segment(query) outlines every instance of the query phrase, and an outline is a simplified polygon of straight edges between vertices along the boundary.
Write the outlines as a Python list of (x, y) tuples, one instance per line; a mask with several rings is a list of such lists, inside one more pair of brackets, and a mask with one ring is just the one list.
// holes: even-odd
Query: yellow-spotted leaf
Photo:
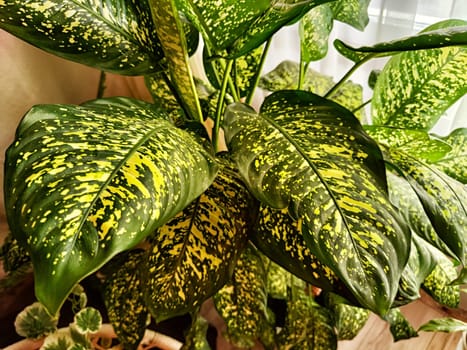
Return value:
[(389, 323), (390, 327), (390, 331), (393, 337), (394, 342), (405, 339), (409, 339), (413, 337), (417, 337), (418, 335), (417, 331), (413, 328), (409, 322), (402, 313), (400, 309), (396, 308), (392, 308), (385, 317), (385, 320)]
[(302, 219), (294, 221), (289, 215), (286, 209), (281, 210), (273, 209), (267, 206), (262, 205), (260, 209), (259, 220), (256, 230), (249, 237), (261, 251), (272, 260), (290, 272), (313, 285), (326, 290), (337, 290), (341, 284), (335, 274), (330, 268), (326, 266), (312, 254), (306, 244), (301, 231)]
[(252, 248), (248, 247), (240, 256), (238, 260), (230, 282), (228, 283), (213, 296), (215, 307), (223, 319), (227, 328), (224, 336), (234, 345), (241, 348), (251, 348), (262, 333), (263, 327), (268, 321), (266, 282), (266, 272), (261, 258)]
[(467, 183), (467, 128), (460, 128), (450, 132), (452, 133), (443, 139), (447, 144), (451, 146), (451, 150), (440, 159), (433, 163), (440, 169), (450, 176), (466, 185)]
[(363, 31), (367, 25), (369, 21), (368, 14), (368, 6), (371, 0), (340, 0), (329, 3), (334, 15), (334, 19), (348, 24), (359, 30)]
[(252, 198), (242, 183), (238, 175), (224, 159), (221, 169), (213, 184), (196, 200), (157, 231), (151, 239), (152, 245), (145, 276), (146, 290), (146, 301), (154, 318), (160, 321), (178, 315), (193, 311), (225, 284), (229, 278), (236, 260), (247, 241), (247, 235), (254, 211)]
[(393, 149), (390, 155), (392, 163), (402, 172), (412, 188), (416, 193), (435, 231), (440, 238), (463, 265), (466, 266), (467, 262), (467, 236), (464, 231), (467, 226), (467, 190), (465, 186), (459, 182), (453, 179), (434, 167), (420, 161), (415, 158), (401, 152)]
[(314, 302), (312, 297), (306, 295), (302, 292), (299, 296), (294, 298), (287, 303), (287, 313), (285, 326), (278, 335), (278, 350), (297, 349), (332, 350), (337, 350), (337, 335), (333, 323), (333, 318), (329, 310), (320, 306)]
[(189, 61), (189, 53), (183, 24), (175, 4), (175, 0), (149, 0), (150, 5), (153, 17), (157, 25), (156, 29), (166, 58), (171, 78), (174, 88), (178, 93), (178, 98), (184, 108), (188, 116), (193, 120), (203, 122), (203, 118), (194, 80)]
[(146, 258), (147, 253), (143, 250), (134, 250), (116, 257), (110, 263), (115, 269), (112, 274), (106, 277), (104, 288), (104, 298), (107, 314), (121, 344), (127, 349), (133, 350), (137, 348), (141, 341), (144, 335), (149, 312), (144, 302), (141, 269)]
[(125, 98), (110, 98), (92, 101), (82, 105), (38, 105), (29, 111), (18, 128), (15, 142), (7, 152), (5, 182), (7, 188), (6, 203), (8, 220), (13, 234), (30, 253), (34, 267), (36, 295), (52, 314), (56, 313), (69, 292), (77, 282), (97, 269), (119, 252), (129, 249), (170, 219), (203, 192), (214, 179), (217, 167), (211, 156), (187, 133), (176, 128), (167, 120), (164, 112), (147, 103)]
[(226, 138), (237, 162), (239, 170), (252, 193), (265, 204), (275, 208), (288, 208), (289, 214), (296, 220), (301, 219), (301, 232), (310, 251), (324, 264), (330, 267), (363, 306), (383, 315), (390, 306), (396, 294), (401, 273), (407, 261), (410, 247), (409, 233), (398, 213), (391, 204), (387, 195), (385, 171), (382, 155), (377, 145), (363, 130), (357, 119), (347, 110), (339, 105), (313, 94), (302, 91), (282, 91), (270, 95), (265, 101), (259, 114), (243, 104), (229, 105), (224, 121)]
[(301, 61), (308, 63), (312, 61), (316, 61), (326, 56), (328, 49), (328, 45), (329, 35), (332, 29), (333, 23), (333, 15), (330, 4), (326, 3), (311, 9), (307, 14), (303, 16), (299, 23), (300, 45)]
[(180, 350), (212, 350), (207, 340), (207, 335), (209, 324), (207, 320), (202, 317), (198, 315), (192, 322), (192, 324), (188, 332), (185, 336), (185, 340), (183, 345)]
[[(463, 26), (450, 29), (457, 33), (463, 46), (456, 46), (404, 52), (393, 56), (385, 66), (377, 80), (372, 101), (372, 120), (375, 125), (384, 125), (403, 128), (429, 130), (433, 127), (445, 110), (461, 97), (467, 93), (467, 38), (467, 23), (465, 20)], [(452, 34), (445, 39), (449, 45), (454, 45)], [(429, 30), (426, 34), (430, 38)], [(434, 25), (436, 29), (438, 25)]]
[(44, 50), (70, 60), (108, 71), (128, 75), (143, 75), (158, 70), (158, 61), (164, 56), (161, 47), (156, 35), (147, 0), (140, 1), (134, 0), (127, 1), (119, 0), (114, 1), (88, 0), (36, 0), (30, 1), (6, 0), (0, 2), (0, 27), (20, 38)]
[[(259, 84), (261, 88), (271, 91), (277, 91), (291, 89), (296, 89), (298, 85), (299, 75), (299, 64), (291, 61), (284, 61), (277, 66), (274, 70), (261, 77)], [(333, 101), (338, 103), (352, 111), (362, 105), (363, 101), (363, 89), (361, 85), (354, 83), (350, 81), (346, 81), (336, 92), (329, 97)], [(307, 91), (323, 96), (335, 85), (332, 77), (324, 75), (308, 67), (304, 77), (301, 89)], [(364, 116), (361, 110), (356, 114), (359, 120), (363, 120)]]
[(395, 148), (412, 156), (420, 160), (430, 163), (436, 162), (446, 156), (452, 150), (452, 146), (447, 142), (438, 137), (434, 136), (423, 130), (418, 130), (402, 128), (371, 125), (369, 125), (364, 128), (370, 135), (373, 138), (379, 143), (389, 147)]

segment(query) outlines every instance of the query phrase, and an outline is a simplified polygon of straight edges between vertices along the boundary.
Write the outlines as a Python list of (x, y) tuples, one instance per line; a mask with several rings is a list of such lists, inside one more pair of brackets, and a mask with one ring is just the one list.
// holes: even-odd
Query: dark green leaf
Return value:
[(387, 197), (385, 172), (381, 153), (375, 142), (366, 135), (355, 117), (347, 110), (336, 104), (312, 94), (301, 91), (284, 91), (270, 95), (265, 101), (259, 115), (245, 105), (237, 104), (229, 106), (224, 122), (227, 141), (236, 159), (240, 171), (252, 193), (265, 204), (278, 208), (288, 207), (291, 217), (302, 219), (302, 232), (309, 249), (315, 256), (332, 269), (347, 286), (363, 306), (382, 314), (386, 312), (395, 296), (400, 275), (408, 258), (410, 245), (409, 232)]
[(419, 198), (428, 217), (433, 227), (441, 239), (464, 266), (467, 264), (467, 235), (465, 235), (465, 229), (467, 226), (467, 209), (465, 205), (467, 202), (467, 190), (464, 185), (449, 177), (440, 171), (416, 159), (396, 150), (391, 150), (391, 160), (404, 175)]
[(436, 260), (437, 264), (433, 270), (425, 279), (422, 285), (423, 289), (434, 299), (441, 304), (453, 308), (459, 307), (460, 297), (460, 285), (452, 285), (451, 282), (457, 277), (457, 270), (453, 263), (441, 253), (437, 252), (433, 249), (432, 253)]
[(467, 128), (460, 128), (453, 131), (446, 137), (442, 139), (451, 146), (451, 150), (440, 159), (435, 162), (435, 165), (447, 174), (466, 185), (467, 183)]
[(9, 0), (0, 2), (0, 28), (4, 29), (24, 40), (40, 48), (64, 58), (104, 70), (121, 74), (132, 75), (142, 75), (158, 70), (157, 62), (164, 56), (156, 35), (150, 12), (148, 7), (147, 0), (139, 1), (133, 0), (127, 1), (119, 0), (115, 1), (69, 0), (40, 0), (26, 1)]
[(333, 350), (337, 349), (337, 336), (333, 326), (332, 317), (329, 311), (315, 303), (311, 297), (303, 294), (288, 302), (286, 324), (283, 330), (279, 333), (278, 340), (278, 350), (296, 350), (303, 349), (326, 350)]
[(286, 209), (282, 210), (273, 209), (263, 205), (260, 209), (259, 220), (256, 230), (250, 237), (257, 247), (270, 259), (297, 276), (311, 284), (326, 290), (336, 290), (341, 283), (331, 269), (325, 265), (311, 253), (307, 246), (300, 228), (302, 224), (302, 220), (295, 221), (291, 218)]
[(311, 9), (300, 21), (299, 29), (301, 53), (301, 61), (308, 63), (312, 61), (316, 61), (326, 56), (328, 49), (328, 43), (329, 35), (332, 29), (333, 23), (333, 15), (330, 4), (326, 3)]
[(225, 322), (227, 329), (225, 335), (228, 340), (233, 344), (241, 348), (249, 348), (253, 346), (256, 340), (262, 332), (263, 324), (267, 322), (268, 315), (267, 308), (266, 275), (263, 263), (260, 257), (251, 248), (247, 248), (241, 255), (237, 262), (232, 278), (231, 282), (227, 283), (214, 297), (215, 307)]
[(336, 329), (338, 340), (352, 340), (360, 331), (365, 326), (370, 314), (369, 310), (349, 305), (347, 301), (339, 295), (332, 293), (328, 293), (326, 297), (326, 305), (330, 310), (334, 319), (334, 326)]
[(200, 316), (197, 316), (185, 337), (185, 342), (180, 350), (212, 350), (207, 340), (207, 334), (209, 323), (205, 319)]
[[(297, 89), (299, 74), (299, 64), (291, 61), (284, 61), (278, 65), (275, 69), (264, 76), (260, 80), (259, 86), (270, 91), (276, 91), (293, 89)], [(363, 103), (363, 97), (362, 86), (347, 80), (329, 99), (340, 104), (350, 110), (358, 108)], [(322, 96), (326, 94), (335, 84), (332, 77), (324, 75), (310, 68), (308, 68), (305, 74), (302, 89), (316, 94)], [(357, 114), (359, 120), (363, 120), (363, 113), (359, 111)]]
[[(467, 26), (444, 30), (452, 32), (444, 38), (450, 45), (456, 44), (454, 32), (463, 38), (458, 44), (463, 46), (454, 46), (428, 50), (408, 51), (393, 56), (385, 66), (379, 77), (375, 87), (372, 102), (372, 119), (374, 124), (404, 128), (430, 130), (449, 106), (450, 106), (467, 92)], [(429, 32), (420, 35), (436, 36)]]
[(368, 6), (371, 0), (339, 0), (330, 3), (331, 8), (334, 15), (334, 19), (348, 24), (359, 30), (363, 31), (367, 25), (369, 21), (368, 14)]
[(334, 45), (341, 54), (354, 62), (358, 62), (366, 60), (370, 58), (388, 56), (394, 55), (400, 52), (422, 50), (439, 48), (453, 46), (465, 46), (467, 43), (467, 22), (460, 20), (447, 20), (433, 25), (418, 34), (404, 38), (386, 42), (379, 43), (372, 46), (365, 46), (356, 48), (346, 44), (337, 38), (334, 42)]
[(132, 247), (181, 210), (208, 187), (214, 177), (217, 168), (211, 157), (189, 134), (178, 129), (168, 122), (164, 113), (148, 104), (125, 98), (109, 98), (90, 102), (83, 105), (45, 105), (34, 107), (24, 118), (17, 131), (16, 140), (7, 153), (5, 181), (10, 190), (6, 199), (7, 214), (12, 232), (21, 243), (28, 248), (34, 266), (36, 295), (52, 314), (56, 312), (75, 284), (100, 267), (118, 253)]
[(117, 257), (109, 263), (116, 268), (111, 275), (107, 276), (104, 288), (104, 299), (108, 316), (111, 323), (120, 342), (126, 349), (131, 350), (136, 349), (140, 343), (144, 335), (149, 312), (144, 303), (144, 289), (141, 281), (142, 267), (146, 259), (147, 253), (141, 250), (135, 250)]
[(154, 318), (159, 321), (192, 311), (224, 285), (229, 278), (236, 260), (247, 241), (247, 233), (252, 223), (251, 217), (254, 213), (252, 198), (236, 173), (224, 159), (221, 170), (214, 182), (200, 197), (158, 230), (152, 238), (153, 244), (148, 260), (146, 283), (146, 298), (147, 304)]
[(149, 0), (154, 20), (157, 22), (157, 34), (160, 39), (161, 43), (167, 62), (171, 78), (175, 89), (178, 93), (178, 97), (190, 118), (202, 122), (203, 118), (193, 77), (189, 62), (189, 54), (182, 21), (175, 4), (175, 0)]
[(452, 147), (446, 142), (429, 134), (425, 131), (387, 126), (381, 126), (369, 125), (364, 128), (371, 136), (373, 138), (380, 143), (406, 153), (420, 160), (431, 163), (443, 158), (451, 151)]
[(57, 329), (58, 318), (51, 316), (40, 302), (36, 302), (27, 307), (17, 315), (15, 322), (15, 331), (21, 336), (30, 339), (39, 339), (44, 337), (53, 332)]
[(467, 332), (467, 323), (461, 321), (456, 319), (450, 318), (444, 318), (440, 319), (435, 319), (431, 320), (419, 328), (419, 331), (434, 332), (456, 332), (458, 331), (463, 332)]
[(368, 86), (372, 89), (374, 89), (376, 83), (378, 78), (381, 73), (381, 70), (377, 69), (379, 70), (372, 70), (370, 73), (368, 80)]
[(390, 309), (388, 313), (385, 317), (385, 319), (390, 325), (390, 330), (392, 335), (395, 342), (400, 340), (407, 339), (418, 336), (417, 332), (410, 324), (398, 308)]

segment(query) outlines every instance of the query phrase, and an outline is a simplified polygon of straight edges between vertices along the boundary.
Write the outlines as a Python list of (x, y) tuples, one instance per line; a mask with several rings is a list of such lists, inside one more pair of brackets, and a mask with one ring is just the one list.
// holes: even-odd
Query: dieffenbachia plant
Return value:
[[(187, 344), (202, 344), (206, 327), (199, 327), (197, 312), (204, 301), (214, 295), (215, 306), (226, 321), (228, 339), (246, 347), (258, 340), (271, 347), (309, 346), (316, 349), (336, 349), (337, 340), (352, 338), (368, 318), (368, 309), (386, 318), (397, 331), (396, 339), (413, 334), (397, 307), (418, 298), (421, 287), (443, 303), (443, 293), (449, 293), (449, 306), (455, 306), (459, 299), (459, 284), (466, 281), (467, 237), (465, 128), (442, 138), (429, 133), (446, 109), (467, 92), (467, 21), (444, 21), (411, 37), (356, 49), (336, 39), (335, 47), (356, 65), (337, 83), (307, 68), (309, 63), (326, 55), (331, 24), (337, 19), (362, 30), (366, 26), (368, 1), (321, 0), (243, 1), (186, 0), (104, 1), (77, 0), (17, 1), (0, 1), (0, 27), (47, 52), (109, 72), (144, 76), (154, 101), (150, 103), (123, 97), (102, 98), (79, 105), (41, 105), (31, 108), (18, 127), (15, 141), (7, 151), (5, 179), (6, 206), (11, 235), (1, 254), (11, 267), (19, 252), (28, 256), (34, 268), (36, 297), (54, 317), (77, 283), (94, 274), (101, 282), (108, 315), (123, 345), (134, 349), (144, 333), (148, 313), (157, 322), (190, 313), (194, 320)], [(260, 76), (272, 36), (282, 27), (300, 21), (301, 63), (285, 62), (266, 76)], [(363, 125), (361, 87), (346, 80), (354, 70), (373, 57), (391, 57), (376, 80), (371, 106), (372, 125)], [(201, 82), (192, 73), (189, 56), (198, 46), (199, 32), (204, 40), (203, 59), (209, 81)], [(271, 296), (283, 302), (288, 312), (281, 324), (267, 305)], [(272, 92), (255, 111), (249, 104), (258, 85)], [(212, 138), (205, 131), (206, 119), (213, 120)], [(228, 152), (220, 154), (224, 134)]]

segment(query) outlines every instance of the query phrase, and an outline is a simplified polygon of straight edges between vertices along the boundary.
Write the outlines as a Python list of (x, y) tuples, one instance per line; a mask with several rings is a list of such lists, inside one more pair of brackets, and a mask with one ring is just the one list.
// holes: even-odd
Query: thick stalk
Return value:
[(266, 43), (256, 72), (254, 78), (254, 80), (252, 86), (251, 86), (245, 101), (246, 104), (251, 104), (254, 94), (259, 82), (261, 75), (262, 70), (270, 47), (271, 41), (271, 37)]
[(99, 99), (103, 97), (106, 87), (106, 83), (105, 85), (106, 79), (106, 73), (103, 71), (101, 71), (98, 85), (97, 98)]
[(229, 60), (224, 71), (224, 75), (220, 92), (218, 99), (216, 113), (216, 117), (214, 123), (214, 128), (212, 137), (214, 148), (216, 152), (218, 151), (219, 133), (222, 116), (223, 109), (224, 105), (224, 101), (231, 70), (234, 62), (233, 60)]
[(303, 85), (305, 78), (306, 72), (308, 68), (309, 64), (309, 62), (306, 62), (301, 60), (300, 63), (299, 75), (299, 79), (297, 88), (298, 90), (302, 90), (303, 89)]

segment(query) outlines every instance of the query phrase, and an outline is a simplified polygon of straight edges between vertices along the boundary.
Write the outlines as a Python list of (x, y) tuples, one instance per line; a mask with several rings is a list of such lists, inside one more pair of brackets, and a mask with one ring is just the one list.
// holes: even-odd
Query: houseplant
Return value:
[[(416, 36), (369, 47), (353, 48), (338, 40), (334, 43), (341, 53), (355, 62), (354, 70), (373, 57), (393, 56), (376, 80), (372, 102), (372, 125), (362, 125), (356, 116), (360, 106), (354, 87), (343, 80), (332, 87), (329, 80), (306, 68), (309, 62), (325, 55), (324, 44), (315, 35), (327, 37), (332, 20), (342, 20), (362, 29), (367, 21), (365, 2), (323, 1), (238, 3), (240, 2), (180, 1), (137, 2), (15, 1), (0, 2), (0, 27), (52, 53), (107, 71), (127, 75), (144, 75), (154, 99), (154, 104), (127, 98), (102, 98), (79, 105), (39, 105), (30, 110), (18, 127), (16, 140), (8, 150), (5, 168), (5, 202), (12, 235), (2, 249), (4, 263), (15, 276), (31, 260), (40, 313), (53, 321), (80, 281), (93, 284), (104, 294), (104, 311), (125, 347), (133, 348), (142, 340), (149, 313), (156, 323), (183, 314), (192, 314), (193, 325), (184, 342), (193, 344), (200, 321), (196, 316), (203, 302), (211, 297), (228, 328), (226, 336), (235, 344), (250, 348), (258, 339), (267, 347), (335, 348), (337, 340), (353, 337), (370, 310), (386, 318), (393, 326), (396, 340), (416, 334), (405, 322), (397, 307), (418, 298), (421, 286), (438, 300), (455, 308), (459, 297), (459, 284), (465, 282), (466, 239), (465, 180), (465, 129), (458, 129), (445, 139), (428, 134), (430, 129), (446, 109), (465, 93), (466, 21), (440, 22)], [(263, 88), (276, 91), (266, 98), (258, 113), (249, 106), (259, 80), (270, 37), (283, 26), (300, 20), (302, 32), (302, 62), (298, 65), (285, 63), (260, 81)], [(198, 32), (203, 36), (205, 67), (210, 82), (199, 82), (192, 77), (187, 57), (198, 47)], [(430, 323), (421, 329), (461, 328), (466, 326), (458, 320)], [(285, 315), (267, 308), (268, 298), (285, 307)], [(214, 121), (208, 137), (206, 119)], [(228, 152), (222, 152), (223, 129)], [(90, 346), (85, 340), (75, 346)]]

